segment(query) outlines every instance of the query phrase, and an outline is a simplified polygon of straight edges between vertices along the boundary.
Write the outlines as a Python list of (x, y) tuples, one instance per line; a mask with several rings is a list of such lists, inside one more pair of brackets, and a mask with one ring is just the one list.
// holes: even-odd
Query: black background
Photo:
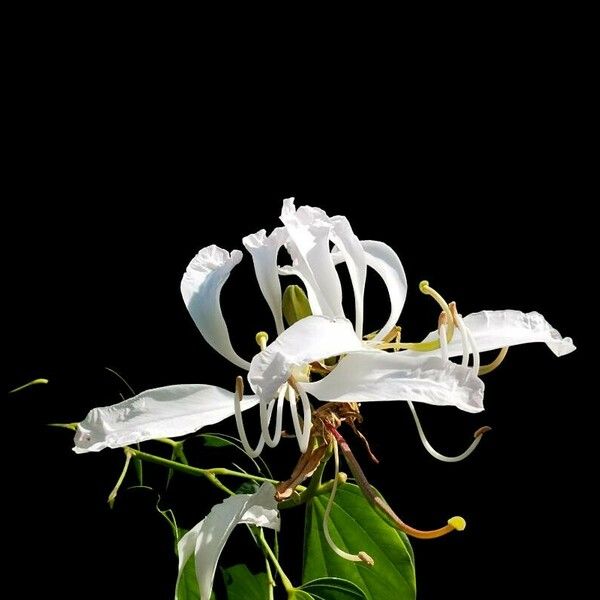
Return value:
[[(7, 398), (4, 416), (4, 517), (18, 532), (5, 537), (15, 581), (27, 587), (26, 597), (97, 598), (171, 598), (176, 569), (169, 530), (154, 510), (155, 494), (142, 490), (122, 491), (113, 512), (105, 503), (123, 462), (120, 451), (74, 456), (69, 432), (47, 428), (45, 423), (77, 421), (93, 406), (117, 402), (124, 388), (104, 367), (116, 368), (137, 391), (173, 383), (202, 382), (231, 387), (237, 371), (204, 343), (181, 302), (178, 280), (195, 251), (208, 244), (241, 249), (241, 236), (275, 225), (284, 196), (349, 218), (359, 238), (384, 240), (398, 251), (411, 285), (401, 322), (405, 339), (415, 339), (432, 328), (438, 309), (416, 289), (423, 278), (459, 304), (462, 314), (488, 307), (541, 311), (562, 334), (573, 336), (578, 352), (558, 360), (543, 344), (512, 349), (502, 367), (486, 378), (486, 411), (476, 416), (428, 406), (419, 411), (435, 447), (450, 454), (462, 451), (474, 430), (485, 424), (493, 427), (473, 457), (460, 464), (439, 464), (421, 448), (408, 408), (400, 403), (366, 405), (364, 430), (382, 464), (370, 466), (357, 441), (352, 443), (371, 480), (403, 518), (421, 528), (435, 527), (456, 513), (468, 519), (467, 531), (436, 541), (414, 543), (421, 600), (485, 598), (573, 591), (581, 551), (572, 536), (588, 522), (584, 439), (588, 413), (580, 406), (595, 399), (578, 384), (584, 374), (585, 330), (596, 314), (584, 278), (592, 220), (583, 210), (591, 162), (585, 148), (586, 131), (580, 110), (581, 92), (565, 93), (570, 76), (529, 78), (526, 69), (499, 82), (482, 74), (466, 93), (467, 79), (440, 78), (437, 90), (390, 98), (385, 90), (367, 107), (311, 97), (314, 114), (280, 104), (261, 111), (255, 98), (212, 95), (208, 101), (176, 85), (157, 97), (154, 84), (104, 78), (101, 85), (81, 71), (58, 75), (39, 57), (32, 87), (16, 88), (5, 194), (6, 338), (8, 389), (35, 377), (47, 377), (51, 383)], [(255, 352), (254, 332), (272, 327), (247, 256), (224, 289), (223, 304), (235, 347), (243, 357)], [(162, 504), (179, 508), (183, 526), (192, 526), (219, 497), (203, 482), (177, 476)], [(285, 514), (282, 559), (294, 582), (299, 582), (301, 534), (293, 514)], [(383, 290), (374, 283), (367, 296), (367, 329), (384, 322), (388, 311)], [(265, 453), (277, 476), (286, 477), (297, 456), (294, 442)], [(242, 532), (237, 532), (222, 560), (229, 565), (254, 551)], [(150, 482), (160, 488), (164, 474), (148, 468)], [(223, 431), (235, 433), (229, 421)]]

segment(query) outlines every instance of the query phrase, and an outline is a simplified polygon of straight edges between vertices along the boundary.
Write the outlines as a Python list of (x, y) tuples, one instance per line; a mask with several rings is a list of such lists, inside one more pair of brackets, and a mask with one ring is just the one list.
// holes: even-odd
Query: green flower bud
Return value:
[(287, 322), (290, 326), (296, 322), (308, 316), (312, 315), (312, 313), (308, 299), (303, 289), (297, 285), (289, 285), (285, 290), (283, 296), (283, 314)]

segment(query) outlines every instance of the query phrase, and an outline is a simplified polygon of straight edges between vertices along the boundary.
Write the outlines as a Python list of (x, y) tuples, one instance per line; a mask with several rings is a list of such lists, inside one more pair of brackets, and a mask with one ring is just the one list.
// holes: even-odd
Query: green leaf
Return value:
[(288, 600), (318, 600), (310, 594), (300, 589), (295, 589), (288, 593)]
[(324, 577), (305, 584), (301, 587), (302, 590), (311, 594), (315, 600), (365, 600), (366, 597), (363, 591), (356, 585), (350, 581), (334, 577)]
[(234, 490), (236, 494), (253, 494), (257, 492), (260, 486), (257, 482), (251, 481), (245, 481), (238, 487)]
[(289, 326), (304, 318), (312, 315), (309, 301), (303, 289), (297, 285), (288, 285), (284, 292), (282, 300), (282, 311)]
[(176, 596), (176, 600), (200, 600), (200, 592), (196, 577), (195, 566), (195, 557), (192, 555), (186, 563), (183, 570), (177, 586)]
[(227, 591), (227, 596), (228, 600), (265, 600), (268, 596), (268, 581), (266, 573), (253, 574), (245, 564), (239, 564), (222, 570), (223, 577)]
[(200, 434), (201, 438), (202, 436), (203, 445), (207, 447), (225, 447), (233, 445), (230, 441), (220, 436), (212, 434)]
[(332, 538), (339, 547), (351, 553), (365, 552), (371, 556), (375, 563), (372, 567), (360, 563), (350, 562), (336, 555), (327, 543), (323, 530), (323, 519), (328, 498), (325, 494), (314, 497), (307, 503), (305, 529), (303, 581), (307, 583), (323, 577), (338, 577), (352, 582), (362, 590), (368, 600), (380, 600), (387, 597), (396, 600), (414, 600), (416, 596), (414, 562), (407, 537), (384, 520), (364, 497), (357, 485), (347, 483), (338, 490), (330, 515), (329, 530)]

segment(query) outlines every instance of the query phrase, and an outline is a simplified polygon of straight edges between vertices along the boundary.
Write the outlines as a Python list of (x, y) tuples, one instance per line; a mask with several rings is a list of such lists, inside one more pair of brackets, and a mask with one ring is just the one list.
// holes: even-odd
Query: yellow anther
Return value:
[(474, 438), (478, 438), (482, 436), (486, 433), (490, 431), (491, 431), (491, 427), (487, 426), (483, 426), (476, 430), (474, 434)]
[(452, 527), (456, 530), (459, 531), (463, 531), (466, 527), (466, 523), (465, 519), (459, 516), (454, 516), (448, 520), (448, 525)]
[(337, 480), (338, 484), (344, 484), (347, 482), (348, 476), (345, 472), (339, 472), (337, 476)]
[(263, 331), (259, 331), (256, 335), (255, 339), (261, 350), (265, 350), (269, 337), (267, 333)]
[(369, 566), (373, 566), (375, 563), (373, 559), (365, 552), (364, 551), (360, 551), (357, 556), (359, 557), (361, 561)]

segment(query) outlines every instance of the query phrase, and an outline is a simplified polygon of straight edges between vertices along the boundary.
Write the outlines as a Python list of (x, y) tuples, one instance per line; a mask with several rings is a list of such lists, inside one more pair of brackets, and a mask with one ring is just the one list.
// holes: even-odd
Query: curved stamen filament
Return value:
[[(244, 384), (244, 379), (239, 375), (236, 380), (234, 406), (235, 408), (235, 418), (239, 436), (245, 451), (251, 458), (257, 457), (261, 452), (266, 442), (262, 433), (255, 449), (252, 449), (248, 441), (243, 421), (241, 406), (241, 402), (243, 398)], [(267, 417), (269, 421), (272, 413), (272, 408), (274, 405), (274, 401), (272, 401), (269, 406), (269, 413)]]
[(443, 536), (455, 530), (460, 531), (464, 530), (466, 526), (465, 520), (461, 517), (453, 517), (448, 520), (447, 525), (435, 530), (419, 530), (404, 523), (389, 506), (378, 494), (376, 490), (370, 485), (346, 441), (336, 429), (327, 423), (324, 424), (338, 443), (343, 453), (349, 468), (353, 475), (363, 494), (371, 504), (380, 509), (390, 520), (396, 528), (413, 537), (424, 539), (431, 539)]
[(503, 361), (506, 356), (508, 351), (508, 347), (503, 347), (500, 351), (496, 358), (490, 363), (486, 365), (480, 366), (478, 373), (479, 375), (483, 375), (491, 372), (497, 368)]
[(442, 360), (446, 361), (449, 357), (448, 353), (447, 330), (447, 318), (445, 313), (441, 313), (440, 317), (439, 332), (439, 337), (441, 353)]
[(443, 462), (459, 462), (467, 458), (477, 447), (484, 433), (491, 430), (489, 427), (482, 427), (475, 432), (474, 437), (475, 438), (468, 448), (462, 453), (456, 456), (447, 456), (442, 454), (435, 450), (427, 439), (417, 414), (416, 409), (411, 401), (407, 401), (415, 422), (422, 444), (431, 456)]
[(464, 322), (463, 325), (466, 333), (471, 347), (471, 351), (473, 355), (473, 371), (478, 374), (480, 366), (480, 354), (477, 347), (474, 337), (468, 327), (464, 326)]
[(430, 295), (438, 304), (446, 315), (448, 320), (447, 341), (449, 342), (453, 339), (454, 329), (451, 308), (441, 295), (434, 289), (429, 286), (428, 280), (424, 280), (419, 283), (419, 288), (422, 293), (426, 295)]
[[(307, 450), (310, 437), (310, 433), (312, 426), (310, 402), (306, 393), (294, 379), (293, 377), (290, 377), (288, 386), (288, 399), (290, 403), (290, 409), (295, 432), (297, 439), (300, 451), (303, 455)], [(301, 397), (303, 410), (303, 427), (300, 426), (297, 403), (297, 396)]]
[(469, 358), (469, 354), (473, 353), (473, 370), (478, 374), (480, 363), (480, 357), (473, 337), (470, 331), (463, 321), (461, 316), (457, 311), (455, 304), (452, 304), (452, 311), (455, 323), (461, 334), (461, 336), (463, 351), (462, 366), (464, 367), (468, 366)]
[(277, 408), (275, 430), (273, 437), (271, 438), (269, 430), (272, 412), (272, 407), (275, 403), (275, 401), (271, 402), (268, 408), (264, 402), (260, 402), (260, 409), (261, 429), (266, 445), (270, 447), (275, 447), (280, 442), (282, 431), (282, 427), (283, 407), (287, 384), (283, 384), (280, 388), (277, 401), (276, 400)]
[(338, 445), (335, 439), (333, 441), (334, 463), (335, 470), (332, 489), (325, 511), (323, 519), (323, 531), (327, 542), (330, 547), (337, 555), (346, 560), (353, 562), (363, 562), (371, 566), (374, 564), (373, 559), (366, 553), (362, 551), (357, 554), (351, 554), (339, 548), (331, 538), (328, 526), (329, 518), (337, 490), (339, 474), (339, 458)]
[[(419, 283), (419, 288), (422, 293), (426, 295), (430, 295), (439, 305), (445, 315), (447, 325), (446, 332), (446, 342), (450, 342), (453, 339), (455, 322), (453, 316), (453, 312), (454, 302), (448, 304), (438, 292), (429, 286), (428, 281), (424, 280)], [(422, 352), (434, 351), (441, 347), (441, 342), (439, 338), (434, 340), (414, 343), (406, 342), (388, 342), (378, 343), (376, 347), (382, 350), (392, 349), (397, 350), (407, 349)]]

